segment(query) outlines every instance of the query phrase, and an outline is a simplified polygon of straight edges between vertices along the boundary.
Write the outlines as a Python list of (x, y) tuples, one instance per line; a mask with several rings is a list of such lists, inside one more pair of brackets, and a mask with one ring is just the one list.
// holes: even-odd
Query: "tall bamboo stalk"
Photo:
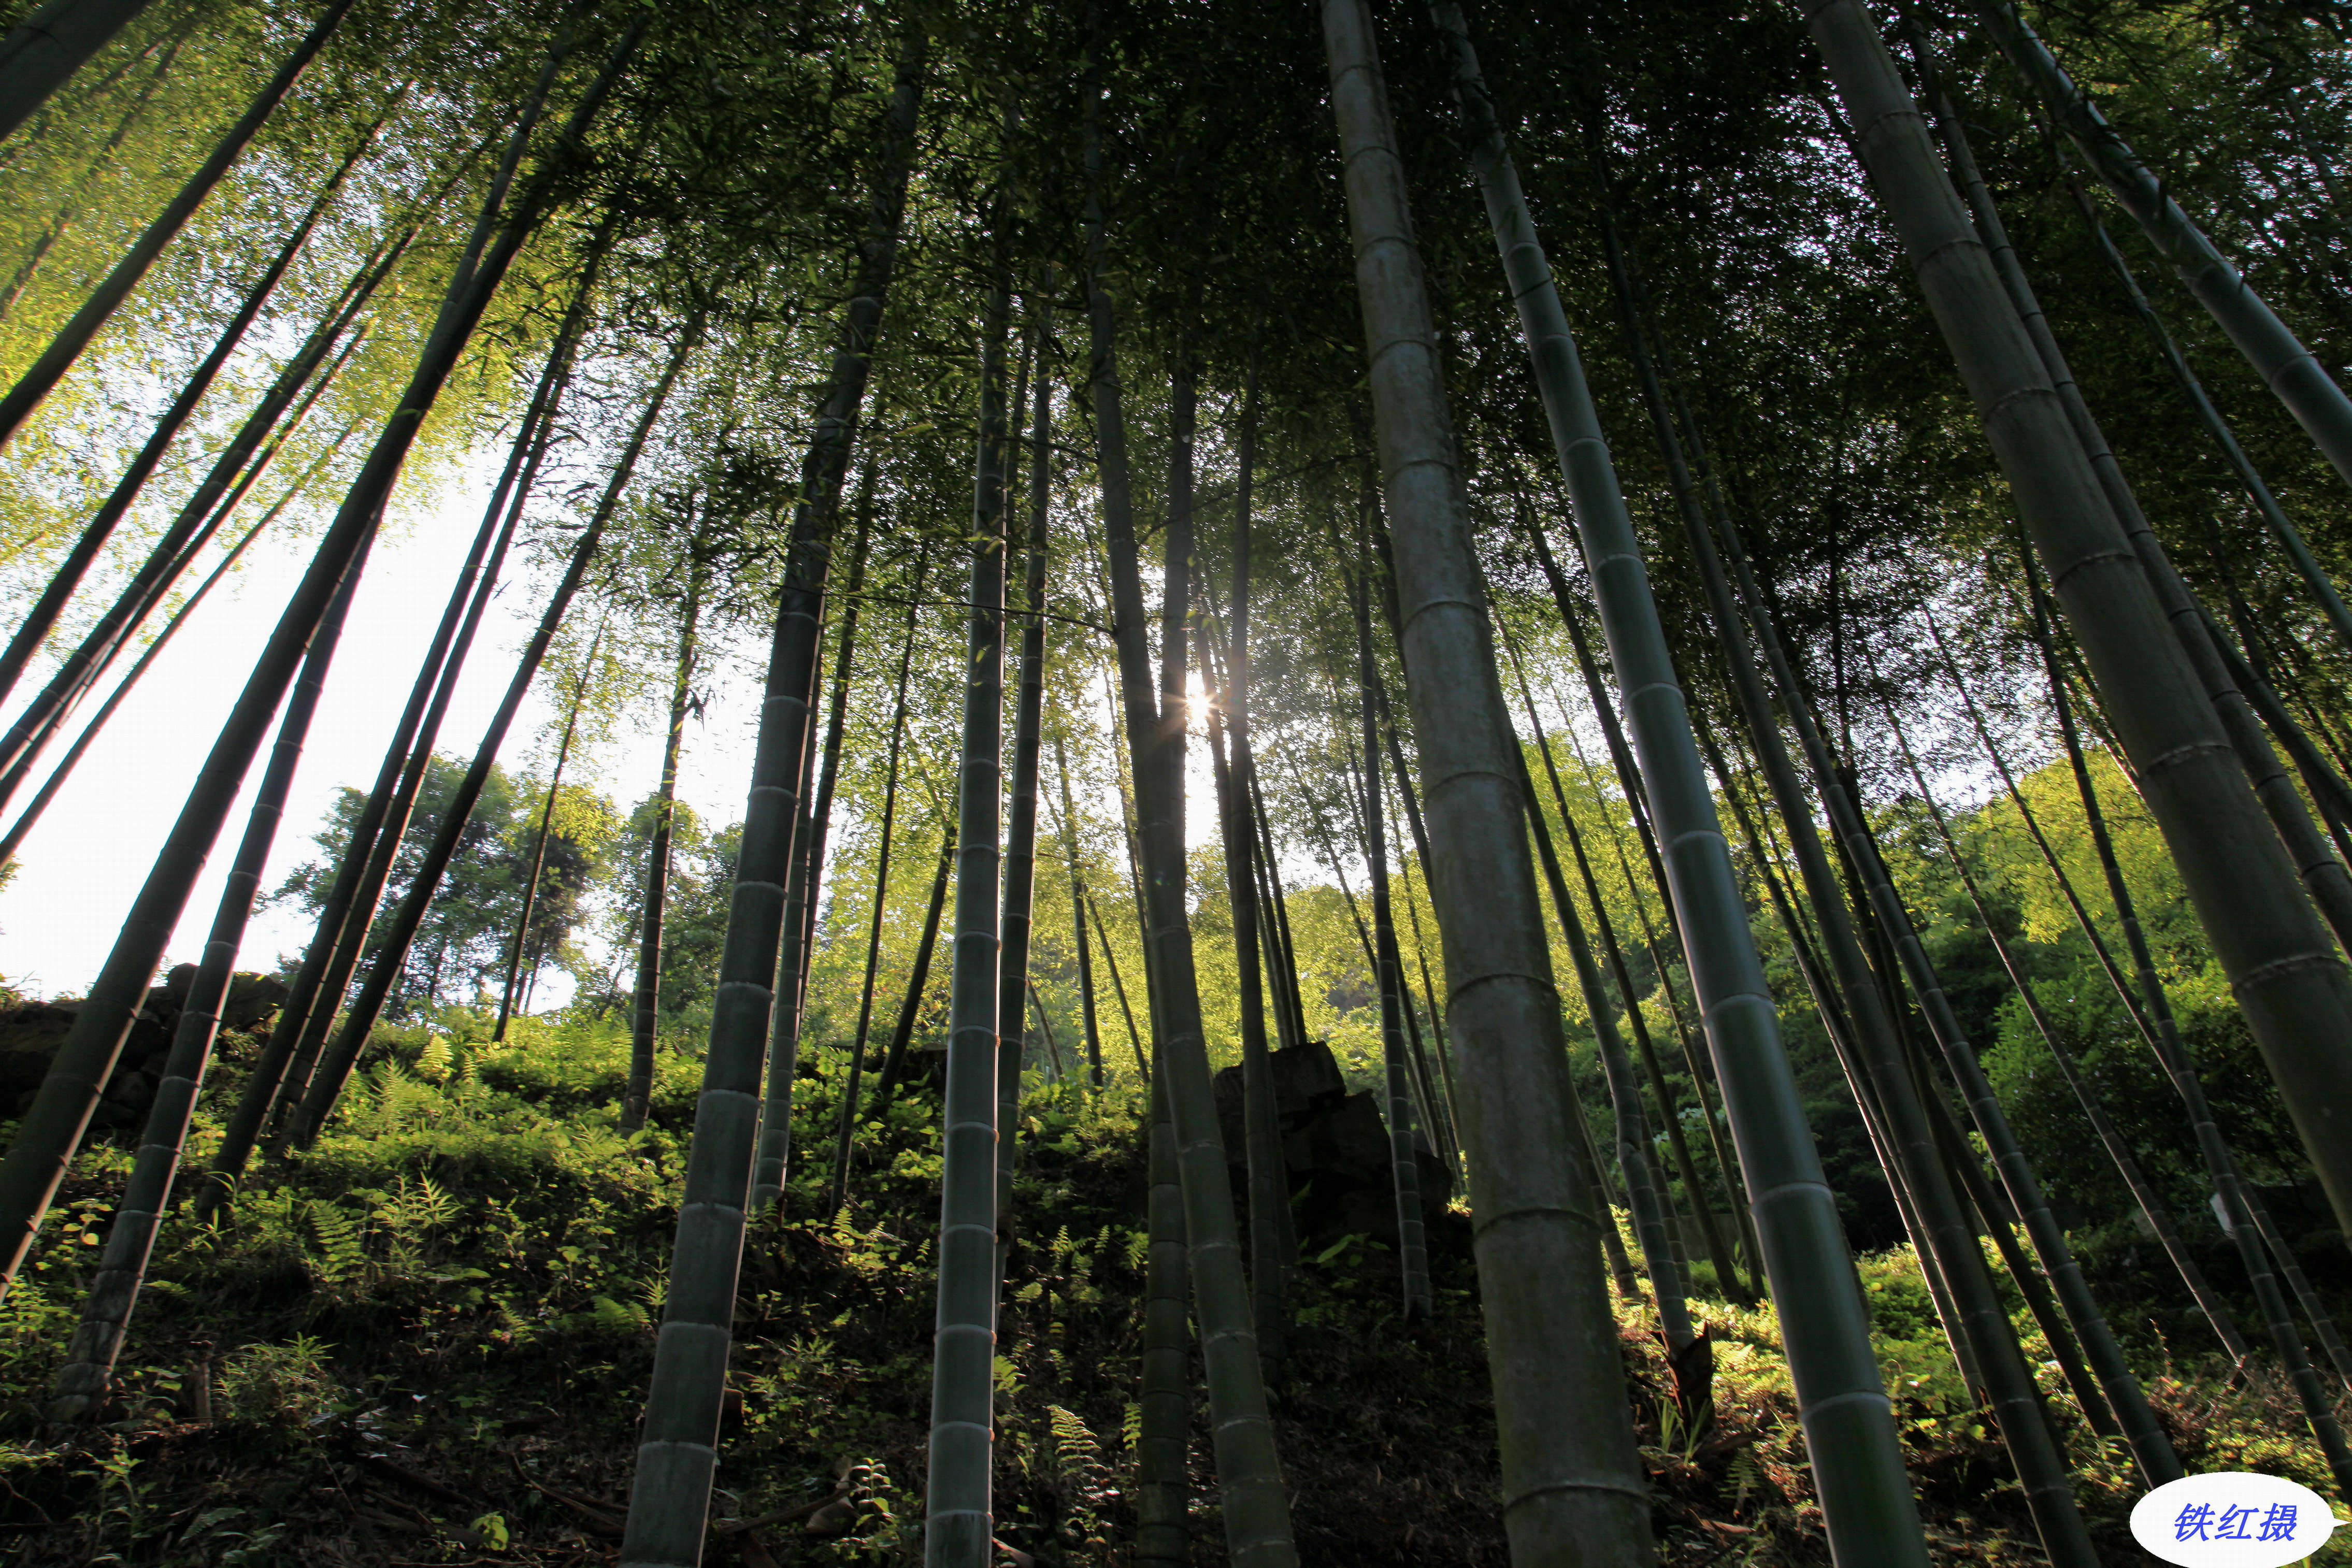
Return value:
[(2304, 894), (2191, 666), (2116, 518), (2039, 354), (1936, 157), (1917, 112), (1872, 21), (1854, 0), (1831, 0), (1811, 13), (1811, 26), (1839, 89), (1875, 193), (1898, 233), (1979, 410), (1979, 418), (2118, 734), (2139, 769), (2142, 791), (2339, 1218), (2352, 1221), (2352, 977)]
[[(906, 26), (889, 109), (882, 118), (868, 226), (803, 473), (771, 647), (752, 777), (670, 1274), (621, 1553), (624, 1568), (696, 1568), (704, 1542), (745, 1222), (762, 1106), (760, 1094), (776, 992), (785, 887), (793, 870), (799, 780), (807, 751), (827, 547), (895, 261), (927, 53), (927, 37), (919, 20)], [(768, 1087), (788, 1129), (790, 1082)]]
[(356, 347), (358, 337), (342, 338), (353, 317), (385, 275), (394, 256), (388, 255), (362, 267), (298, 351), (285, 364), (104, 613), (0, 739), (0, 803), (15, 796), (41, 749), (149, 613), (162, 601), (194, 552), (202, 549), (225, 517), (224, 498), (258, 471), (274, 451), (273, 435), (289, 429), (328, 382), (331, 372), (319, 373), (341, 338), (339, 363)]
[(0, 38), (0, 138), (12, 134), (124, 26), (146, 9), (150, 0), (47, 0)]
[(815, 949), (823, 873), (853, 685), (859, 619), (872, 532), (875, 486), (879, 465), (869, 463), (863, 467), (852, 512), (856, 520), (849, 570), (836, 639), (829, 711), (804, 836), (806, 841), (798, 848), (803, 893), (794, 974), (794, 1013), (803, 1006)]
[(1099, 1091), (1105, 1084), (1091, 949), (1087, 936), (1086, 888), (1080, 864), (1076, 819), (1071, 797), (1069, 773), (1062, 731), (1057, 727), (1055, 736), (1056, 768), (1061, 795), (1061, 823), (1068, 870), (1073, 925), (1073, 943), (1080, 995), (1085, 1044), (1092, 1084)]
[(1827, 815), (1865, 890), (1866, 899), (1911, 987), (2043, 1268), (2150, 1488), (2179, 1478), (2182, 1468), (2094, 1298), (2029, 1159), (2019, 1144), (1885, 867), (1868, 823), (1819, 732), (1767, 601), (1759, 589), (1735, 526), (1717, 496), (1717, 525), (1758, 642), (1781, 691), (1783, 706), (1809, 758)]
[(638, 927), (638, 952), (632, 995), (630, 1061), (619, 1126), (625, 1134), (643, 1128), (647, 1117), (655, 1071), (665, 920), (675, 823), (677, 772), (687, 718), (691, 707), (703, 591), (703, 565), (698, 558), (691, 563), (682, 607), (660, 775), (656, 789)]
[(985, 310), (980, 378), (979, 434), (967, 602), (970, 607), (958, 787), (958, 851), (946, 1083), (941, 1115), (942, 1166), (929, 1450), (925, 1503), (925, 1568), (987, 1568), (992, 1560), (994, 1362), (999, 1300), (999, 1058), (1002, 1043), (999, 905), (1007, 447), (1004, 380), (1010, 292), (1002, 256)]
[[(366, 546), (421, 422), (456, 365), (508, 267), (530, 231), (547, 194), (547, 182), (536, 182), (473, 276), (449, 297), (407, 387), (333, 519), (250, 674), (118, 937), (0, 1166), (0, 1291), (12, 1282), (121, 1050), (160, 956), (267, 727), (324, 616)], [(576, 147), (643, 36), (643, 22), (628, 29), (576, 107), (563, 141), (566, 154)]]
[[(586, 692), (588, 675), (601, 652), (603, 627), (593, 639), (571, 699), (551, 766), (549, 782), (533, 842), (533, 849), (502, 978), (499, 1010), (492, 1040), (502, 1043), (516, 1009), (529, 934), (552, 833), (552, 820)], [(535, 983), (538, 967), (534, 962), (531, 977)]]
[[(334, 0), (194, 173), (7, 392), (0, 397), (0, 445), (12, 438), (75, 361), (239, 157), (337, 28), (354, 0)], [(7, 62), (0, 58), (0, 95), (5, 94)], [(7, 112), (5, 97), (0, 97), (0, 123), (5, 123)]]
[(1353, 606), (1359, 665), (1363, 839), (1373, 909), (1374, 978), (1381, 1009), (1385, 1106), (1399, 1246), (1402, 1318), (1409, 1322), (1426, 1319), (1433, 1312), (1426, 1239), (1413, 1140), (1413, 1099), (1402, 1023), (1402, 967), (1391, 915), (1382, 798), (1378, 713), (1375, 693), (1379, 679), (1370, 636), (1369, 563), (1360, 538)]
[(1369, 7), (1360, 0), (1326, 0), (1322, 13), (1369, 362), (1382, 492), (1393, 542), (1403, 659), (1434, 862), (1427, 871), (1445, 947), (1449, 1025), (1456, 1051), (1477, 1267), (1498, 1422), (1505, 1526), (1515, 1564), (1643, 1564), (1653, 1560), (1647, 1510), (1600, 1259), (1592, 1169), (1567, 1130), (1576, 1114), (1538, 888), (1530, 868), (1524, 801), (1461, 485), (1425, 284)]
[(359, 577), (348, 577), (308, 650), (279, 719), (278, 736), (227, 874), (200, 963), (193, 977), (121, 1200), (111, 1223), (46, 1414), (54, 1422), (94, 1416), (103, 1404), (174, 1181), (194, 1107), (235, 976), (236, 960)]
[(1132, 766), (1155, 1037), (1155, 1082), (1166, 1084), (1169, 1123), (1182, 1187), (1182, 1225), (1209, 1396), (1225, 1543), (1236, 1568), (1290, 1568), (1297, 1557), (1244, 1272), (1202, 1027), (1188, 911), (1182, 818), (1184, 622), (1189, 612), (1189, 538), (1169, 543), (1161, 668), (1152, 670), (1130, 496), (1112, 300), (1106, 285), (1107, 228), (1102, 211), (1098, 89), (1090, 87), (1087, 132), (1087, 291), (1092, 353), (1090, 371), (1121, 711)]
[(2153, 1188), (2105, 1107), (2102, 1099), (2042, 1003), (2020, 960), (2008, 944), (1935, 798), (1892, 706), (1884, 710), (1909, 774), (2003, 967), (2010, 974), (2032, 1020), (2148, 1225), (2232, 1360), (2242, 1365), (2250, 1352), (2232, 1318), (2187, 1250), (2159, 1194)]
[(956, 855), (956, 827), (952, 818), (946, 824), (932, 887), (908, 984), (876, 1087), (877, 1100), (887, 1099), (902, 1073), (904, 1059), (920, 1015)]
[(306, 1147), (315, 1141), (353, 1071), (405, 963), (409, 949), (457, 851), (506, 736), (596, 555), (603, 538), (634, 475), (638, 459), (687, 361), (701, 341), (702, 319), (698, 313), (683, 331), (631, 430), (553, 591), (467, 770), (444, 809), (436, 834), (373, 950), (372, 967), (307, 1086), (287, 1129), (292, 1144)]
[(1974, 9), (1985, 30), (2148, 240), (2341, 475), (2352, 483), (2352, 399), (2348, 399), (2315, 357), (2275, 314), (2166, 190), (2006, 0), (1979, 0)]
[(318, 220), (383, 124), (380, 119), (345, 159), (246, 293), (211, 349), (190, 373), (117, 483), (68, 552), (0, 656), (0, 699), (11, 692), (28, 661), (50, 633), (86, 572), (223, 368), (309, 238)]
[(846, 1200), (849, 1165), (856, 1124), (860, 1084), (870, 1029), (888, 890), (911, 665), (919, 626), (919, 607), (929, 563), (928, 541), (919, 549), (909, 590), (906, 632), (895, 684), (882, 808), (876, 853), (876, 872), (859, 1007), (843, 1091), (832, 1178), (824, 1215), (838, 1215)]
[(1643, 791), (1683, 929), (1686, 957), (1748, 1185), (1763, 1260), (1788, 1340), (1790, 1365), (1833, 1556), (1843, 1562), (1925, 1566), (1926, 1552), (1901, 1445), (1869, 1337), (1868, 1321), (1835, 1205), (1821, 1170), (1705, 776), (1634, 533), (1569, 328), (1456, 5), (1432, 7), (1452, 55), (1454, 89), (1471, 134), (1472, 157), (1530, 354), (1562, 473), (1575, 503), (1577, 524), (1643, 781)]
[(2130, 954), (2157, 1056), (2182, 1098), (2200, 1152), (2220, 1203), (2223, 1228), (2238, 1249), (2273, 1344), (2342, 1494), (2352, 1497), (2352, 1449), (2305, 1351), (2244, 1198), (2242, 1176), (2219, 1128), (2160, 979), (2128, 885), (2124, 878), (2063, 681), (2059, 680), (2041, 586), (2029, 571), (2028, 592), (2034, 606), (2034, 632), (2050, 685), (2053, 705), (2094, 845)]
[[(1036, 362), (1034, 405), (1029, 413), (1028, 523), (1023, 577), (1023, 622), (1015, 699), (1011, 782), (1008, 794), (998, 976), (996, 1082), (997, 1252), (1000, 1281), (1013, 1231), (1013, 1182), (1017, 1163), (1025, 1016), (1033, 931), (1045, 646), (1045, 598), (1051, 471), (1052, 379), (1043, 372), (1051, 347), (1051, 307), (1041, 308), (1024, 364), (1024, 377), (1033, 357)], [(1009, 549), (1019, 435), (1010, 435), (1003, 469), (1006, 494), (1003, 504)], [(1008, 417), (1017, 422), (1022, 413), (1017, 394)]]

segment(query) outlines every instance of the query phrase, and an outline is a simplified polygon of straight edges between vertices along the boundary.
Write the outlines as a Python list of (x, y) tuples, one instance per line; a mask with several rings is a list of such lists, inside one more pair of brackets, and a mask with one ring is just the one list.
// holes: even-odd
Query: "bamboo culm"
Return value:
[(13, 134), (93, 55), (149, 6), (149, 0), (47, 0), (0, 38), (0, 138)]
[(850, 1160), (857, 1121), (860, 1087), (871, 1024), (891, 867), (908, 687), (929, 558), (928, 543), (919, 550), (912, 576), (905, 636), (895, 685), (881, 816), (877, 831), (875, 880), (858, 1014), (844, 1084), (831, 1183), (824, 1213), (836, 1216), (846, 1203)]
[[(158, 961), (269, 724), (322, 620), (369, 539), (421, 423), (452, 371), (545, 199), (546, 182), (536, 182), (515, 221), (504, 226), (480, 268), (447, 303), (402, 397), (329, 527), (221, 731), (119, 936), (0, 1166), (0, 1290), (12, 1283), (121, 1051)], [(644, 34), (642, 22), (624, 35), (599, 78), (584, 91), (565, 133), (564, 152), (575, 148)]]
[(2032, 572), (2030, 555), (2028, 589), (2033, 606), (2033, 628), (2052, 695), (2053, 709), (2105, 880), (2131, 956), (2155, 1053), (2181, 1096), (2208, 1175), (2220, 1202), (2224, 1230), (2237, 1248), (2273, 1345), (2342, 1494), (2352, 1498), (2352, 1451), (2315, 1370), (2312, 1367), (2246, 1204), (2240, 1172), (2215, 1120), (2155, 965), (2128, 884), (2125, 881), (2058, 666), (2040, 584)]
[[(274, 433), (291, 426), (289, 413), (309, 386), (322, 391), (327, 378), (316, 375), (351, 321), (388, 270), (391, 255), (363, 269), (278, 374), (116, 598), (0, 740), (0, 805), (15, 795), (40, 750), (156, 604), (160, 602), (187, 562), (209, 539), (225, 515), (219, 503), (261, 464), (257, 456)], [(356, 344), (356, 337), (344, 341), (345, 355)]]
[[(761, 1093), (799, 809), (795, 788), (807, 751), (828, 544), (895, 262), (927, 57), (927, 37), (916, 21), (906, 30), (880, 133), (868, 229), (802, 475), (767, 668), (751, 779), (670, 1271), (619, 1561), (621, 1568), (697, 1568), (703, 1552), (745, 1224), (762, 1111)], [(789, 1122), (789, 1082), (770, 1083), (770, 1091)]]
[[(334, 0), (190, 178), (0, 401), (0, 445), (11, 439), (49, 393), (229, 170), (337, 29), (354, 0)], [(5, 118), (5, 100), (0, 100), (0, 120)]]
[(702, 570), (698, 559), (691, 568), (681, 610), (673, 683), (641, 904), (637, 959), (632, 996), (630, 1061), (619, 1127), (625, 1134), (641, 1129), (646, 1122), (655, 1071), (664, 925), (675, 820), (677, 771), (687, 718), (690, 710), (701, 607)]
[(1401, 644), (1433, 862), (1426, 870), (1444, 950), (1448, 1025), (1455, 1048), (1480, 1296), (1497, 1416), (1505, 1531), (1516, 1568), (1570, 1564), (1630, 1568), (1654, 1562), (1649, 1513), (1600, 1256), (1593, 1167), (1569, 1131), (1575, 1108), (1525, 809), (1461, 482), (1423, 267), (1369, 6), (1360, 0), (1326, 0), (1321, 8), (1369, 364), (1381, 482), (1393, 549)]
[(1382, 798), (1378, 714), (1374, 693), (1379, 678), (1370, 638), (1369, 564), (1360, 553), (1354, 605), (1359, 664), (1363, 838), (1373, 912), (1375, 983), (1380, 998), (1386, 1116), (1396, 1217), (1403, 1321), (1425, 1321), (1433, 1311), (1426, 1237), (1413, 1138), (1413, 1098), (1402, 1022), (1402, 967), (1391, 915)]
[[(581, 711), (585, 702), (588, 676), (594, 668), (602, 649), (603, 631), (601, 624), (583, 662), (551, 764), (549, 781), (533, 841), (533, 851), (504, 968), (499, 1008), (492, 1041), (503, 1043), (517, 1007), (528, 940), (552, 835), (552, 823)], [(535, 987), (538, 967), (534, 965), (530, 982)]]
[(2152, 1488), (2179, 1478), (2183, 1469), (2092, 1294), (2065, 1236), (1962, 1028), (1905, 904), (1897, 894), (1861, 809), (1818, 729), (1736, 528), (1717, 497), (1717, 525), (1752, 628), (1811, 765), (1826, 813), (1865, 890), (1868, 904), (1910, 985), (2043, 1268), (2133, 1452), (2146, 1484)]
[[(1000, 1280), (999, 1054), (1002, 1048), (1000, 894), (1003, 622), (1007, 537), (1005, 361), (1011, 300), (1000, 257), (999, 276), (987, 302), (980, 371), (979, 435), (967, 603), (970, 607), (957, 793), (958, 850), (946, 1078), (941, 1113), (942, 1167), (929, 1447), (925, 1503), (925, 1568), (987, 1568), (992, 1558), (993, 1393)], [(1017, 1035), (1021, 1009), (1016, 992), (1013, 1022)]]
[(2021, 963), (2008, 944), (1927, 782), (1897, 716), (1890, 707), (1885, 713), (1912, 780), (1928, 811), (1948, 858), (2032, 1021), (2147, 1221), (2233, 1362), (2242, 1365), (2250, 1352), (2232, 1318), (2187, 1250), (2161, 1197), (2151, 1186), (2079, 1062), (2042, 1006)]
[(11, 692), (28, 661), (49, 634), (86, 572), (245, 335), (308, 239), (317, 221), (375, 134), (373, 127), (332, 176), (245, 295), (206, 355), (191, 372), (113, 488), (79, 535), (0, 656), (0, 700)]
[(190, 1124), (235, 976), (236, 961), (316, 710), (364, 563), (364, 550), (310, 644), (280, 717), (278, 736), (232, 861), (203, 954), (190, 984), (121, 1198), (110, 1224), (74, 1336), (54, 1383), (47, 1419), (63, 1423), (95, 1416), (103, 1404), (176, 1176)]
[(2187, 656), (2074, 428), (2038, 350), (1939, 163), (1918, 113), (1871, 19), (1853, 0), (1827, 0), (1809, 19), (1846, 109), (1874, 192), (1900, 237), (1978, 409), (1979, 418), (2119, 738), (2139, 766), (2140, 784), (2204, 927), (2339, 1218), (2352, 1218), (2352, 977), (2311, 905)]
[(587, 572), (631, 479), (640, 455), (686, 362), (701, 340), (699, 317), (684, 332), (642, 409), (556, 586), (465, 774), (445, 808), (432, 844), (427, 847), (403, 898), (374, 948), (373, 967), (309, 1083), (289, 1128), (293, 1142), (305, 1148), (314, 1142), (353, 1071), (406, 961), (407, 954), (457, 849), (510, 726)]
[[(1017, 1164), (1026, 1003), (1033, 933), (1045, 645), (1045, 593), (1051, 476), (1052, 379), (1043, 372), (1051, 344), (1050, 307), (1039, 311), (1023, 368), (1024, 380), (1035, 360), (1034, 396), (1025, 444), (1012, 434), (1003, 465), (1005, 530), (1010, 547), (1019, 446), (1029, 449), (1028, 520), (1023, 573), (1023, 622), (1015, 695), (1010, 787), (1007, 793), (998, 971), (996, 1081), (997, 1260), (1000, 1286), (1015, 1228), (1012, 1186)], [(1017, 423), (1025, 389), (1020, 383), (1007, 417)]]
[(1112, 303), (1106, 284), (1106, 225), (1101, 206), (1099, 129), (1090, 97), (1086, 152), (1088, 303), (1092, 359), (1089, 376), (1099, 457), (1101, 503), (1111, 579), (1119, 703), (1133, 771), (1155, 1035), (1155, 1081), (1164, 1082), (1182, 1193), (1184, 1238), (1206, 1378), (1225, 1542), (1236, 1568), (1290, 1568), (1297, 1562), (1288, 1508), (1255, 1336), (1202, 1021), (1187, 905), (1181, 777), (1185, 741), (1181, 709), (1163, 713), (1159, 695), (1172, 679), (1180, 695), (1186, 659), (1181, 627), (1190, 612), (1185, 541), (1171, 541), (1168, 553), (1168, 621), (1160, 681), (1151, 667), (1133, 517)]
[(1643, 799), (1656, 831), (1699, 1008), (1748, 1189), (1762, 1259), (1787, 1340), (1798, 1405), (1822, 1500), (1831, 1552), (1839, 1563), (1926, 1568), (1926, 1548), (1891, 1404), (1886, 1398), (1852, 1259), (1811, 1138), (1712, 799), (1635, 535), (1559, 297), (1457, 5), (1440, 3), (1432, 11), (1451, 57), (1453, 85), (1509, 289), (1516, 301), (1562, 474), (1575, 504), (1577, 527), (1643, 777)]
[(2352, 403), (2315, 357), (2278, 318), (2149, 171), (2007, 0), (1979, 0), (1974, 9), (1984, 29), (2120, 204), (2137, 221), (2149, 244), (2166, 261), (2347, 483), (2352, 483)]

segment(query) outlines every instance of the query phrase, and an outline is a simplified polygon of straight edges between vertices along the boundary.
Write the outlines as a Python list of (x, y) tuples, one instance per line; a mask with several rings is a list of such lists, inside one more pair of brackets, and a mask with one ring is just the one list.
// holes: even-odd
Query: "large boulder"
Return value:
[[(195, 972), (194, 965), (178, 965), (163, 984), (150, 988), (93, 1113), (92, 1125), (101, 1129), (136, 1128), (143, 1122)], [(83, 1006), (79, 998), (31, 1003), (0, 1011), (0, 1116), (20, 1117), (30, 1104)], [(244, 972), (234, 976), (223, 1009), (223, 1027), (241, 1032), (258, 1031), (284, 1002), (289, 988), (276, 977)]]
[[(1393, 1247), (1396, 1239), (1395, 1187), (1388, 1129), (1376, 1093), (1351, 1091), (1327, 1043), (1310, 1042), (1269, 1053), (1286, 1176), (1297, 1235), (1303, 1247), (1359, 1233)], [(1447, 1209), (1453, 1188), (1452, 1172), (1417, 1127), (1414, 1131), (1417, 1181), (1427, 1237), (1432, 1249), (1467, 1249), (1467, 1221)], [(1215, 1085), (1220, 1127), (1237, 1196), (1244, 1192), (1245, 1151), (1243, 1124), (1243, 1070), (1238, 1064), (1216, 1074)]]

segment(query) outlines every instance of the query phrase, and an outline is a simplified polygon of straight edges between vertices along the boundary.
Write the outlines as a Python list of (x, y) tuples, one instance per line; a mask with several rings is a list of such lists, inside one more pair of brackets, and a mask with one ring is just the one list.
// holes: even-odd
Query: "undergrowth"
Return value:
[[(626, 1033), (614, 1024), (518, 1019), (502, 1045), (472, 1013), (449, 1012), (431, 1027), (390, 1031), (314, 1150), (257, 1171), (215, 1226), (166, 1225), (105, 1419), (69, 1435), (45, 1428), (38, 1414), (129, 1154), (99, 1143), (79, 1158), (22, 1282), (0, 1309), (0, 1560), (21, 1564), (587, 1564), (612, 1561), (662, 1296), (699, 1061), (666, 1055), (645, 1132), (617, 1130)], [(808, 1051), (793, 1103), (796, 1176), (780, 1213), (755, 1221), (747, 1244), (709, 1563), (907, 1564), (919, 1562), (939, 1163), (935, 1098), (918, 1084), (866, 1116), (846, 1206), (823, 1214), (838, 1103), (834, 1052)], [(999, 1540), (1045, 1565), (1124, 1564), (1131, 1524), (1144, 1204), (1138, 1103), (1039, 1083), (1025, 1102), (999, 1377)], [(1503, 1564), (1493, 1421), (1469, 1258), (1440, 1250), (1433, 1322), (1401, 1322), (1390, 1250), (1372, 1238), (1337, 1237), (1305, 1249), (1278, 1422), (1303, 1562), (1310, 1565)], [(1620, 1301), (1621, 1338), (1653, 1490), (1663, 1564), (1807, 1568), (1828, 1561), (1774, 1314), (1709, 1298), (1704, 1264), (1696, 1307), (1715, 1343), (1714, 1418), (1683, 1417), (1647, 1308)], [(1861, 1260), (1881, 1353), (1939, 1563), (2025, 1564), (2042, 1561), (1996, 1441), (1955, 1372), (1914, 1259), (1903, 1249)], [(2232, 1387), (2206, 1364), (2167, 1366), (2150, 1391), (2190, 1469), (2262, 1469), (2327, 1485), (2288, 1391), (2273, 1380)], [(2137, 1561), (2122, 1522), (2138, 1489), (2126, 1452), (2085, 1425), (2020, 1306), (2095, 1533), (2114, 1561)], [(191, 1146), (194, 1165), (208, 1157), (254, 1042), (230, 1037)], [(1192, 1442), (1196, 1559), (1222, 1562), (1205, 1409)]]

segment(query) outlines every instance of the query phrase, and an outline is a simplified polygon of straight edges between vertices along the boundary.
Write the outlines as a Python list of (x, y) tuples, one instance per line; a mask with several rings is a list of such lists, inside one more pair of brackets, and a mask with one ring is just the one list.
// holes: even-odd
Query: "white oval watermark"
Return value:
[(2338, 1522), (2330, 1505), (2314, 1490), (2284, 1478), (2252, 1472), (2218, 1472), (2185, 1477), (2155, 1489), (2135, 1504), (2129, 1522), (2137, 1543), (2163, 1561), (2187, 1568), (2278, 1568), (2305, 1560), (2324, 1545)]

